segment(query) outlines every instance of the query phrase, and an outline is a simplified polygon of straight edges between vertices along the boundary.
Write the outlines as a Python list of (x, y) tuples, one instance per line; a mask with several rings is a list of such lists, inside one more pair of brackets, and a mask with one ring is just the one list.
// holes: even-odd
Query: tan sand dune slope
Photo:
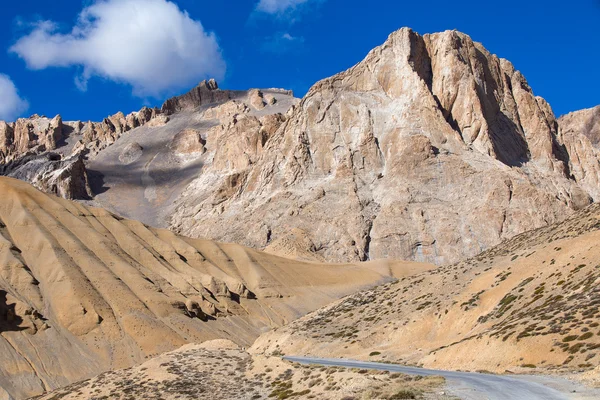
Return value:
[(25, 182), (0, 177), (0, 398), (22, 398), (93, 376), (105, 370), (131, 366), (151, 356), (175, 349), (186, 343), (226, 337), (245, 347), (263, 332), (281, 325), (353, 292), (394, 280), (395, 276), (415, 273), (431, 266), (406, 263), (384, 262), (364, 264), (328, 265), (290, 260), (234, 245), (181, 237), (169, 231), (150, 228), (138, 222), (125, 220), (101, 209), (91, 208), (40, 192)]
[(467, 261), (433, 270), (348, 297), (258, 338), (251, 351), (255, 353), (277, 353), (380, 360), (422, 365), (431, 368), (503, 371), (507, 369), (526, 371), (533, 369), (556, 370), (592, 370), (600, 364), (600, 205), (594, 204), (564, 222), (522, 234)]

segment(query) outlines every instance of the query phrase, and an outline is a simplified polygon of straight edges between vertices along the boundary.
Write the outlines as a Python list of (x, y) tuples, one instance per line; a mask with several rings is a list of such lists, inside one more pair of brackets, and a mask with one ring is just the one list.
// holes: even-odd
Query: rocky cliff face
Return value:
[(7, 176), (29, 182), (34, 186), (42, 191), (56, 195), (66, 199), (90, 199), (92, 195), (84, 162), (82, 155), (78, 154), (65, 158), (59, 154), (51, 152), (47, 152), (39, 155), (33, 154), (28, 154), (20, 158), (5, 165), (0, 165), (0, 175)]
[(164, 114), (172, 114), (186, 110), (192, 110), (200, 106), (215, 103), (224, 103), (232, 98), (233, 92), (228, 90), (223, 91), (218, 88), (218, 83), (213, 79), (207, 81), (203, 81), (195, 88), (186, 94), (168, 99), (163, 105), (161, 109)]
[(599, 106), (570, 113), (559, 118), (558, 123), (564, 134), (565, 133), (582, 134), (587, 137), (592, 145), (597, 148), (600, 146), (600, 104)]
[(578, 111), (563, 116), (556, 121), (559, 129), (559, 139), (569, 155), (569, 160), (568, 164), (570, 173), (582, 188), (584, 188), (597, 202), (600, 196), (600, 106), (597, 107)]
[[(584, 162), (571, 160), (579, 141), (588, 139), (577, 134), (569, 141), (563, 141), (550, 106), (532, 92), (524, 77), (507, 61), (492, 55), (480, 44), (456, 31), (421, 36), (407, 28), (393, 33), (383, 45), (370, 52), (366, 59), (347, 71), (317, 83), (264, 145), (264, 149), (252, 163), (206, 165), (202, 174), (180, 198), (171, 226), (179, 232), (262, 247), (286, 235), (294, 227), (308, 233), (317, 253), (331, 261), (362, 260), (387, 257), (427, 261), (443, 265), (477, 253), (517, 233), (553, 222), (588, 204), (599, 195), (592, 182), (599, 174)], [(579, 167), (590, 172), (589, 185), (580, 185), (571, 173)], [(585, 160), (598, 164), (594, 153), (585, 147)]]
[(0, 162), (5, 163), (26, 153), (31, 151), (39, 153), (49, 150), (53, 150), (57, 147), (57, 143), (63, 139), (63, 122), (60, 115), (52, 119), (35, 115), (27, 119), (20, 119), (13, 123), (7, 123), (0, 120)]

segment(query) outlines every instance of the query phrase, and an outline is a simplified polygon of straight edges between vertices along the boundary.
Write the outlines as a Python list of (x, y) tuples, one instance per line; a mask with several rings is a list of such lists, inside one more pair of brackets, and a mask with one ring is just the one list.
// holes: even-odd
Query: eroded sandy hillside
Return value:
[(598, 262), (600, 258), (600, 205), (593, 205), (563, 223), (524, 233), (467, 261), (430, 271), (348, 297), (259, 338), (252, 349), (257, 353), (281, 352), (287, 355), (315, 355), (390, 361), (447, 369), (487, 370), (501, 372), (507, 369), (592, 369), (600, 364), (600, 266)]
[(155, 355), (175, 349), (187, 343), (226, 337), (243, 346), (249, 346), (261, 333), (290, 321), (346, 295), (432, 266), (395, 262), (383, 262), (364, 264), (332, 265), (295, 261), (233, 245), (182, 237), (166, 230), (154, 229), (138, 222), (126, 220), (106, 211), (44, 194), (26, 183), (8, 178), (0, 178), (0, 345), (0, 389), (19, 399), (96, 375), (109, 369), (128, 367)]

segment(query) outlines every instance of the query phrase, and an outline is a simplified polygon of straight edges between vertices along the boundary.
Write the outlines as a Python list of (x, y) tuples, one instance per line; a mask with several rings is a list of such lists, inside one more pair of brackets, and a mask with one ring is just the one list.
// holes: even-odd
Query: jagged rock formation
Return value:
[(0, 165), (0, 175), (18, 179), (29, 182), (37, 188), (47, 193), (50, 193), (68, 199), (90, 199), (92, 194), (89, 185), (87, 174), (82, 156), (78, 154), (65, 158), (59, 154), (51, 152), (46, 152), (39, 155), (28, 153), (21, 157), (4, 165)]
[(231, 91), (223, 91), (218, 88), (218, 85), (214, 79), (207, 81), (202, 81), (200, 85), (183, 95), (172, 98), (166, 101), (161, 108), (162, 112), (168, 115), (187, 110), (193, 110), (200, 106), (216, 103), (224, 103), (231, 99), (234, 93)]
[(201, 154), (206, 151), (205, 144), (206, 146), (206, 141), (202, 137), (202, 132), (192, 129), (185, 129), (177, 134), (173, 139), (170, 146), (176, 153), (181, 154), (199, 153)]
[(168, 117), (161, 114), (160, 110), (145, 107), (139, 111), (126, 116), (120, 112), (99, 122), (63, 121), (60, 115), (50, 119), (36, 115), (29, 118), (22, 118), (13, 123), (0, 122), (0, 174), (28, 181), (41, 190), (69, 199), (87, 199), (92, 195), (88, 182), (88, 178), (83, 156), (93, 156), (116, 141), (124, 133), (142, 125), (160, 126), (168, 122)]
[[(596, 245), (600, 239), (600, 205), (595, 204), (578, 212), (566, 221), (519, 235), (473, 258), (353, 295), (262, 336), (255, 343), (250, 352), (270, 354), (274, 350), (284, 354), (305, 355), (386, 361), (403, 364), (417, 364), (433, 369), (507, 371), (591, 370), (599, 366), (600, 330), (599, 326), (600, 282), (600, 248)], [(377, 357), (368, 356), (377, 351)]]
[(91, 122), (83, 123), (79, 121), (66, 123), (72, 130), (73, 139), (79, 138), (72, 148), (72, 152), (76, 152), (83, 151), (93, 156), (97, 155), (100, 151), (114, 143), (124, 133), (141, 126), (147, 125), (152, 126), (161, 126), (168, 122), (168, 118), (159, 109), (144, 107), (140, 111), (131, 113), (126, 116), (121, 112), (107, 118), (99, 123)]
[[(572, 158), (580, 134), (564, 143), (549, 104), (533, 94), (524, 77), (506, 60), (500, 59), (462, 33), (453, 31), (421, 36), (409, 29), (400, 29), (353, 68), (315, 84), (299, 105), (290, 111), (280, 129), (265, 142), (264, 149), (241, 164), (233, 153), (226, 156), (229, 162), (204, 166), (203, 172), (180, 197), (170, 224), (174, 230), (193, 236), (206, 236), (262, 248), (296, 228), (309, 233), (319, 255), (330, 261), (394, 258), (428, 261), (443, 265), (463, 259), (528, 229), (552, 223), (589, 204), (599, 193), (592, 182), (599, 176), (596, 169)], [(572, 175), (579, 167), (587, 172), (589, 185), (580, 185)], [(598, 164), (595, 155), (585, 149), (586, 162)]]
[(107, 370), (131, 366), (151, 356), (174, 349), (186, 343), (225, 337), (243, 346), (249, 346), (259, 334), (275, 326), (279, 326), (345, 295), (432, 267), (400, 262), (383, 262), (358, 265), (331, 265), (294, 261), (234, 245), (178, 236), (171, 231), (151, 228), (139, 222), (126, 220), (106, 211), (44, 194), (23, 181), (0, 177), (0, 346), (0, 396), (7, 394), (20, 399), (90, 377)]
[(63, 122), (60, 115), (52, 119), (35, 115), (28, 119), (20, 119), (13, 123), (7, 123), (0, 120), (0, 163), (5, 163), (19, 157), (24, 154), (29, 152), (40, 153), (49, 150), (54, 150), (59, 142), (63, 139)]
[(578, 183), (583, 188), (597, 201), (600, 197), (600, 105), (594, 108), (582, 110), (568, 114), (559, 118), (557, 122), (559, 129), (559, 139), (564, 145), (569, 155), (569, 170), (573, 177)]
[(59, 150), (58, 153), (68, 156), (84, 151), (90, 152), (92, 156), (113, 143), (124, 133), (135, 128), (149, 123), (157, 125), (163, 125), (168, 121), (168, 117), (164, 116), (160, 110), (144, 107), (140, 111), (131, 113), (126, 116), (121, 112), (106, 118), (101, 122), (63, 121), (60, 115), (50, 119), (36, 115), (29, 118), (22, 118), (13, 123), (0, 122), (0, 164), (5, 164), (18, 159), (26, 154), (40, 154), (47, 151)]
[[(167, 101), (163, 107), (170, 119), (166, 125), (160, 126), (145, 125), (130, 131), (113, 144), (89, 159), (86, 164), (90, 174), (96, 204), (128, 217), (140, 220), (153, 226), (166, 227), (184, 190), (197, 177), (207, 180), (206, 193), (195, 193), (201, 196), (216, 194), (213, 204), (217, 210), (220, 202), (226, 200), (236, 190), (235, 183), (243, 181), (232, 174), (245, 171), (258, 160), (268, 141), (286, 119), (285, 113), (298, 101), (287, 91), (266, 89), (259, 92), (273, 97), (277, 100), (257, 111), (250, 103), (253, 91), (221, 91), (214, 81), (204, 82), (188, 93)], [(122, 169), (123, 160), (127, 161), (127, 169)]]
[[(60, 115), (52, 119), (35, 115), (26, 119), (20, 119), (13, 123), (0, 122), (0, 166), (12, 164), (12, 167), (3, 167), (4, 175), (8, 175), (8, 171), (13, 171), (10, 176), (26, 180), (43, 190), (71, 199), (87, 199), (91, 192), (89, 187), (87, 173), (84, 163), (74, 162), (84, 156), (85, 161), (96, 158), (100, 152), (115, 143), (123, 134), (142, 127), (151, 128), (161, 128), (167, 124), (173, 114), (182, 113), (188, 115), (207, 105), (215, 105), (213, 115), (207, 115), (208, 120), (218, 119), (226, 123), (238, 113), (248, 113), (250, 110), (246, 104), (237, 100), (228, 101), (233, 98), (239, 98), (243, 92), (221, 91), (214, 80), (202, 82), (189, 93), (167, 100), (161, 109), (144, 107), (139, 111), (124, 115), (121, 111), (106, 118), (101, 122), (63, 121)], [(177, 136), (175, 147), (182, 147), (182, 154), (197, 153), (203, 154), (205, 138), (200, 137), (202, 131), (196, 131), (196, 137), (189, 136), (193, 129), (188, 129)], [(124, 149), (119, 161), (126, 165), (131, 164), (141, 156), (143, 147), (137, 142), (135, 148)], [(272, 134), (280, 124), (274, 125), (279, 119), (267, 119), (266, 130)], [(48, 171), (54, 171), (58, 169), (65, 171), (53, 178), (49, 184), (45, 183)], [(269, 104), (275, 104), (275, 97), (269, 93)], [(36, 163), (25, 168), (24, 164), (35, 159)], [(74, 165), (67, 171), (62, 164)], [(20, 172), (14, 172), (15, 164), (19, 166)], [(73, 170), (73, 178), (69, 178), (69, 170)], [(64, 179), (64, 182), (55, 182), (56, 178)], [(65, 191), (55, 187), (71, 188)], [(81, 183), (81, 187), (73, 187), (77, 183)], [(33, 156), (52, 152), (40, 157)], [(259, 93), (262, 99), (262, 91), (254, 90)], [(49, 165), (42, 165), (45, 159)], [(189, 121), (192, 126), (196, 121)], [(36, 171), (43, 175), (36, 176)]]

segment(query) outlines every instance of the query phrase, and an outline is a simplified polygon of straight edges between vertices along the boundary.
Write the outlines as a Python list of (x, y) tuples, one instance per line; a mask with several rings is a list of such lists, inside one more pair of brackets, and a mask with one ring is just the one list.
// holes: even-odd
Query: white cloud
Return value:
[(200, 21), (193, 20), (186, 12), (180, 10), (176, 4), (166, 0), (98, 0), (81, 11), (77, 23), (69, 33), (60, 33), (56, 24), (50, 21), (39, 22), (32, 32), (18, 40), (9, 50), (23, 58), (29, 68), (37, 70), (53, 67), (80, 66), (82, 73), (75, 78), (75, 84), (84, 91), (88, 80), (95, 75), (131, 85), (135, 95), (143, 97), (148, 96), (158, 97), (172, 91), (185, 88), (205, 77), (223, 78), (225, 66), (215, 35), (205, 31)]
[(23, 113), (28, 109), (29, 105), (27, 101), (21, 98), (15, 85), (8, 75), (0, 74), (0, 120), (12, 121)]
[(269, 14), (280, 14), (291, 9), (293, 10), (300, 5), (305, 3), (310, 0), (260, 0), (256, 8), (259, 11)]

